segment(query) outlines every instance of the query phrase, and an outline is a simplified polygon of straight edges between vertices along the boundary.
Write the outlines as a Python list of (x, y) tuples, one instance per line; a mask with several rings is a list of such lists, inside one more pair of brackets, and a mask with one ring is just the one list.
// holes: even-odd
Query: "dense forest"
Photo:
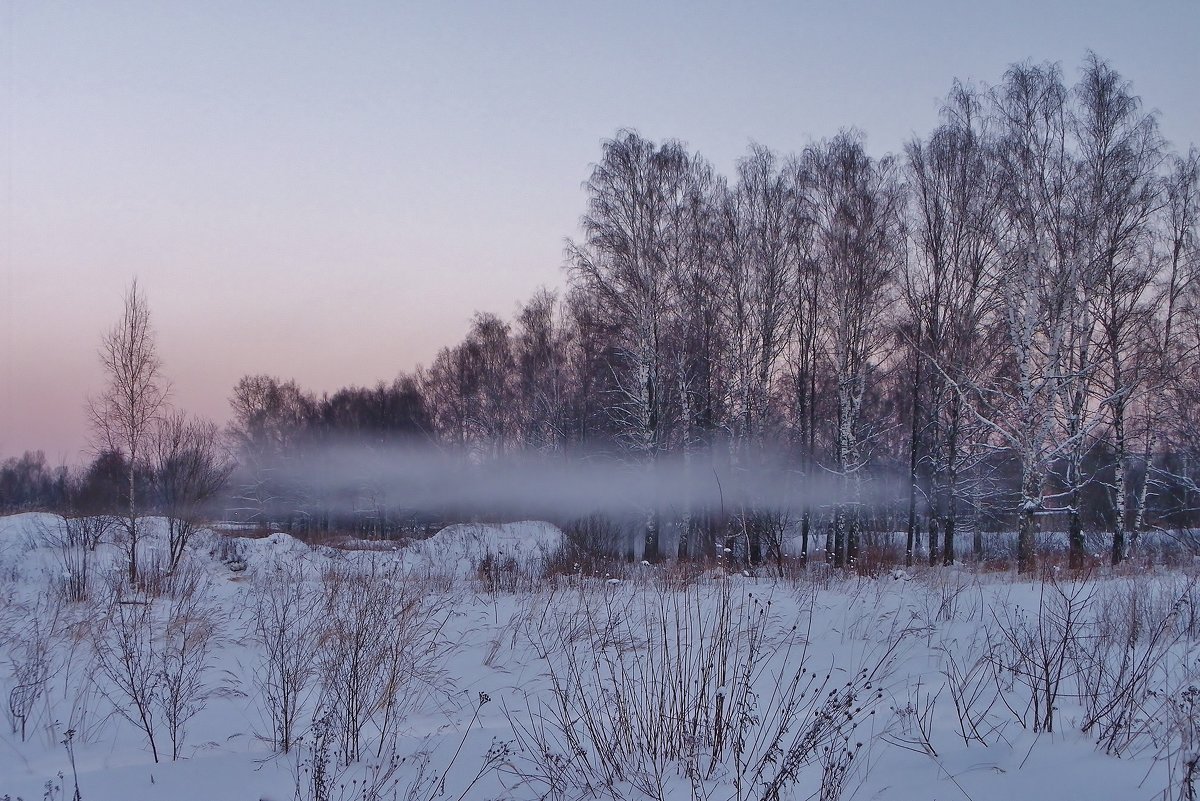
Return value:
[[(754, 144), (727, 177), (681, 141), (653, 142), (628, 129), (605, 142), (588, 178), (580, 232), (567, 246), (563, 291), (539, 290), (510, 317), (480, 311), (460, 343), (443, 348), (429, 365), (374, 387), (351, 387), (320, 396), (271, 375), (246, 376), (233, 388), (228, 429), (166, 412), (165, 393), (126, 393), (128, 414), (120, 414), (120, 379), (165, 387), (148, 327), (138, 335), (154, 371), (121, 371), (119, 347), (105, 366), (115, 383), (92, 403), (97, 459), (77, 474), (30, 453), (0, 468), (0, 505), (9, 510), (38, 507), (136, 510), (204, 506), (219, 517), (299, 531), (392, 535), (451, 519), (459, 509), (391, 508), (369, 488), (338, 504), (280, 464), (319, 461), (326, 443), (382, 450), (403, 443), (484, 465), (524, 456), (641, 466), (669, 463), (700, 473), (781, 470), (837, 490), (784, 508), (770, 498), (729, 508), (705, 499), (630, 509), (613, 544), (634, 559), (704, 558), (727, 552), (748, 565), (780, 559), (785, 551), (846, 566), (880, 534), (906, 532), (905, 557), (939, 563), (989, 555), (993, 532), (1017, 532), (1015, 558), (1021, 570), (1033, 569), (1038, 531), (1063, 532), (1074, 567), (1094, 559), (1101, 537), (1107, 560), (1120, 562), (1150, 529), (1185, 535), (1196, 523), (1200, 486), (1200, 152), (1173, 149), (1127, 81), (1101, 58), (1089, 54), (1073, 84), (1055, 64), (1014, 64), (995, 86), (953, 85), (934, 129), (893, 156), (872, 158), (859, 131), (847, 130), (788, 155)], [(135, 286), (113, 337), (136, 328), (149, 312)], [(611, 530), (616, 521), (557, 521), (581, 531)]]

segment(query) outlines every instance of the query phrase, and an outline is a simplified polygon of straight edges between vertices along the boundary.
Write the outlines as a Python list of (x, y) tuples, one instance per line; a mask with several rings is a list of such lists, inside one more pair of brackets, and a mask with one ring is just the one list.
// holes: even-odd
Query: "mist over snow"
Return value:
[(749, 507), (786, 512), (856, 502), (868, 507), (893, 500), (904, 488), (899, 480), (881, 476), (853, 487), (835, 474), (805, 474), (795, 468), (795, 459), (783, 451), (764, 449), (750, 455), (742, 454), (735, 468), (727, 448), (696, 449), (686, 454), (666, 454), (652, 462), (618, 459), (610, 455), (577, 450), (549, 454), (526, 452), (478, 457), (461, 449), (410, 444), (372, 444), (348, 439), (335, 444), (305, 446), (284, 458), (267, 459), (253, 466), (253, 474), (320, 499), (322, 508), (337, 512), (354, 512), (368, 502), (383, 507), (424, 511), (450, 508), (483, 514), (511, 514), (568, 519), (600, 513), (622, 516), (654, 509), (735, 513)]

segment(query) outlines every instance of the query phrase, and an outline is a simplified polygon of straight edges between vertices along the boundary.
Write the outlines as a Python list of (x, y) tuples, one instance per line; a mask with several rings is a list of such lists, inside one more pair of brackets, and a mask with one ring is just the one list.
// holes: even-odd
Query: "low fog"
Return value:
[(617, 516), (650, 510), (735, 513), (745, 507), (792, 512), (844, 502), (870, 504), (893, 499), (899, 487), (879, 478), (857, 484), (816, 468), (815, 475), (802, 475), (784, 453), (765, 450), (733, 460), (728, 448), (713, 448), (641, 461), (620, 461), (608, 455), (578, 451), (543, 454), (483, 455), (462, 450), (413, 445), (384, 445), (345, 441), (332, 445), (309, 447), (290, 457), (244, 466), (240, 480), (248, 488), (270, 485), (277, 492), (309, 498), (333, 513), (351, 513), (376, 508), (429, 512), (448, 509), (485, 515), (520, 515), (567, 519), (602, 513)]

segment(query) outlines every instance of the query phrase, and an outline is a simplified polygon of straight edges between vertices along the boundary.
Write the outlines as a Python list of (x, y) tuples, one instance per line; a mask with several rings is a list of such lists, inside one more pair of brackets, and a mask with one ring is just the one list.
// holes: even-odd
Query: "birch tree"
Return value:
[(132, 585), (138, 580), (138, 545), (141, 535), (139, 520), (141, 512), (138, 479), (139, 467), (144, 463), (155, 426), (167, 403), (169, 384), (163, 374), (147, 301), (135, 278), (125, 295), (121, 319), (103, 336), (99, 354), (107, 383), (101, 394), (89, 399), (88, 409), (96, 450), (120, 453), (127, 462), (127, 496), (122, 518), (125, 539), (128, 579)]
[[(569, 245), (569, 261), (575, 283), (595, 295), (613, 327), (621, 362), (615, 369), (616, 395), (610, 408), (625, 444), (652, 474), (668, 443), (672, 362), (668, 348), (670, 324), (677, 299), (672, 295), (669, 244), (683, 235), (672, 227), (681, 219), (677, 207), (689, 199), (692, 159), (681, 144), (669, 141), (659, 146), (627, 130), (605, 144), (603, 155), (587, 182), (588, 210), (581, 220), (584, 241)], [(642, 558), (652, 562), (660, 558), (659, 510), (648, 510)]]
[(240, 460), (236, 472), (236, 499), (243, 505), (240, 510), (250, 519), (263, 525), (293, 516), (305, 501), (306, 490), (295, 479), (286, 481), (280, 477), (283, 469), (296, 455), (306, 435), (316, 402), (312, 395), (303, 391), (294, 381), (283, 382), (276, 378), (260, 374), (243, 376), (235, 386), (229, 401), (232, 417), (227, 431)]
[[(790, 278), (793, 285), (790, 296), (795, 308), (791, 314), (792, 334), (786, 354), (788, 383), (787, 389), (789, 422), (793, 443), (798, 451), (798, 470), (806, 479), (817, 471), (818, 388), (823, 381), (821, 343), (821, 311), (825, 288), (819, 253), (812, 176), (809, 172), (805, 158), (791, 158), (786, 168), (789, 182), (795, 189), (795, 201), (792, 210), (799, 220), (793, 230), (798, 236), (795, 269)], [(810, 537), (814, 518), (813, 504), (806, 501), (800, 515), (800, 550), (802, 563), (807, 564)]]
[[(1069, 146), (1067, 93), (1058, 65), (1013, 65), (993, 94), (993, 107), (1000, 129), (999, 150), (1005, 231), (1000, 260), (1002, 323), (1006, 340), (1007, 364), (980, 399), (986, 410), (981, 414), (995, 438), (1014, 454), (1020, 466), (1017, 557), (1019, 572), (1032, 572), (1035, 566), (1034, 539), (1037, 517), (1045, 507), (1046, 480), (1051, 466), (1090, 433), (1095, 421), (1082, 416), (1092, 408), (1074, 403), (1089, 377), (1090, 360), (1077, 360), (1079, 332), (1088, 330), (1088, 309), (1082, 302), (1083, 266), (1078, 258), (1072, 189), (1074, 166)], [(1065, 408), (1077, 417), (1064, 425), (1058, 414)]]
[[(670, 277), (670, 295), (673, 299), (668, 344), (673, 376), (672, 406), (676, 407), (674, 435), (667, 444), (680, 452), (687, 491), (678, 504), (676, 555), (683, 559), (692, 552), (714, 556), (718, 522), (702, 512), (702, 500), (689, 492), (699, 475), (708, 474), (725, 408), (726, 371), (724, 361), (727, 338), (721, 315), (725, 302), (720, 260), (719, 201), (723, 188), (710, 166), (702, 158), (692, 156), (683, 192), (669, 207), (670, 221), (665, 261)], [(707, 464), (700, 462), (706, 456), (711, 460)]]
[(755, 145), (748, 156), (739, 161), (737, 186), (726, 195), (723, 205), (722, 254), (724, 310), (733, 370), (729, 416), (737, 448), (748, 451), (762, 446), (762, 438), (772, 425), (771, 401), (781, 357), (790, 336), (796, 310), (793, 296), (800, 251), (802, 218), (796, 212), (798, 193), (771, 150)]
[(834, 504), (830, 557), (836, 567), (851, 564), (856, 560), (861, 526), (861, 471), (866, 465), (860, 415), (868, 381), (883, 352), (895, 294), (895, 282), (902, 257), (901, 212), (902, 195), (893, 159), (873, 160), (866, 154), (859, 136), (844, 132), (830, 141), (807, 149), (803, 157), (811, 180), (817, 256), (825, 276), (821, 298), (823, 337), (836, 384), (837, 408), (833, 469), (841, 479), (841, 495)]
[[(997, 214), (1000, 197), (994, 150), (979, 97), (970, 89), (956, 84), (943, 111), (944, 123), (925, 141), (913, 140), (907, 148), (913, 257), (905, 267), (905, 297), (914, 322), (912, 348), (918, 353), (913, 367), (911, 461), (913, 488), (917, 487), (917, 453), (923, 454), (930, 480), (926, 493), (930, 512), (930, 562), (954, 563), (962, 473), (978, 450), (971, 434), (974, 410), (965, 408), (972, 395), (962, 390), (987, 381), (993, 338), (988, 335), (997, 301)], [(915, 492), (910, 501), (910, 542), (915, 538)], [(939, 522), (942, 534), (942, 552), (937, 549)]]
[[(795, 179), (796, 174), (765, 146), (753, 145), (748, 155), (739, 161), (737, 185), (722, 192), (719, 216), (721, 317), (726, 339), (728, 378), (726, 417), (735, 463), (743, 468), (764, 469), (766, 438), (782, 428), (776, 395), (797, 312), (795, 296), (806, 221), (803, 198)], [(743, 514), (743, 523), (748, 535), (748, 558), (751, 563), (762, 562), (761, 519)]]
[(569, 386), (568, 343), (569, 334), (563, 322), (558, 299), (552, 292), (541, 290), (520, 308), (516, 316), (516, 333), (513, 339), (513, 359), (516, 373), (517, 423), (520, 441), (527, 447), (544, 452), (561, 449), (566, 443)]
[(1194, 469), (1200, 455), (1200, 382), (1197, 377), (1200, 372), (1200, 152), (1193, 146), (1186, 155), (1173, 158), (1166, 180), (1163, 229), (1167, 264), (1159, 302), (1162, 313), (1155, 387), (1159, 402), (1147, 404), (1148, 426), (1152, 432), (1166, 431), (1166, 446), (1175, 454), (1174, 464), (1157, 467), (1153, 464), (1154, 446), (1151, 438), (1147, 438), (1143, 460), (1146, 466), (1146, 477), (1141, 485), (1133, 532), (1134, 539), (1144, 524), (1150, 475), (1160, 484), (1174, 484), (1182, 488), (1184, 512), (1191, 510), (1189, 498), (1198, 489)]
[[(1129, 410), (1138, 403), (1147, 378), (1148, 348), (1155, 341), (1150, 325), (1150, 291), (1158, 270), (1153, 244), (1153, 226), (1160, 199), (1158, 171), (1162, 158), (1162, 143), (1153, 114), (1142, 113), (1140, 101), (1118, 73), (1092, 53), (1076, 90), (1077, 108), (1074, 125), (1081, 163), (1080, 184), (1085, 256), (1096, 277), (1093, 301), (1100, 358), (1096, 377), (1108, 411), (1113, 457), (1111, 563), (1116, 564), (1124, 558), (1128, 523)], [(1082, 568), (1084, 552), (1077, 506), (1072, 528), (1070, 566)]]

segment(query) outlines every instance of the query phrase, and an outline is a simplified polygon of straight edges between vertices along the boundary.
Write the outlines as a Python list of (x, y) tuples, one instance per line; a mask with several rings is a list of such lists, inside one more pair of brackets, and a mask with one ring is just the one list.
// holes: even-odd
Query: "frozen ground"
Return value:
[[(861, 580), (815, 569), (806, 577), (781, 580), (712, 574), (686, 577), (668, 568), (637, 568), (623, 578), (538, 574), (559, 534), (542, 523), (452, 527), (410, 550), (315, 550), (281, 533), (260, 539), (198, 538), (173, 577), (156, 581), (152, 596), (124, 585), (117, 546), (102, 543), (89, 561), (83, 594), (79, 550), (63, 545), (57, 517), (21, 515), (0, 519), (0, 696), (6, 716), (0, 735), (0, 797), (72, 799), (77, 783), (82, 799), (382, 799), (605, 798), (1110, 799), (1185, 799), (1200, 740), (1200, 609), (1190, 570), (1153, 571), (1074, 582), (938, 569)], [(147, 576), (161, 563), (161, 521), (148, 521)]]

